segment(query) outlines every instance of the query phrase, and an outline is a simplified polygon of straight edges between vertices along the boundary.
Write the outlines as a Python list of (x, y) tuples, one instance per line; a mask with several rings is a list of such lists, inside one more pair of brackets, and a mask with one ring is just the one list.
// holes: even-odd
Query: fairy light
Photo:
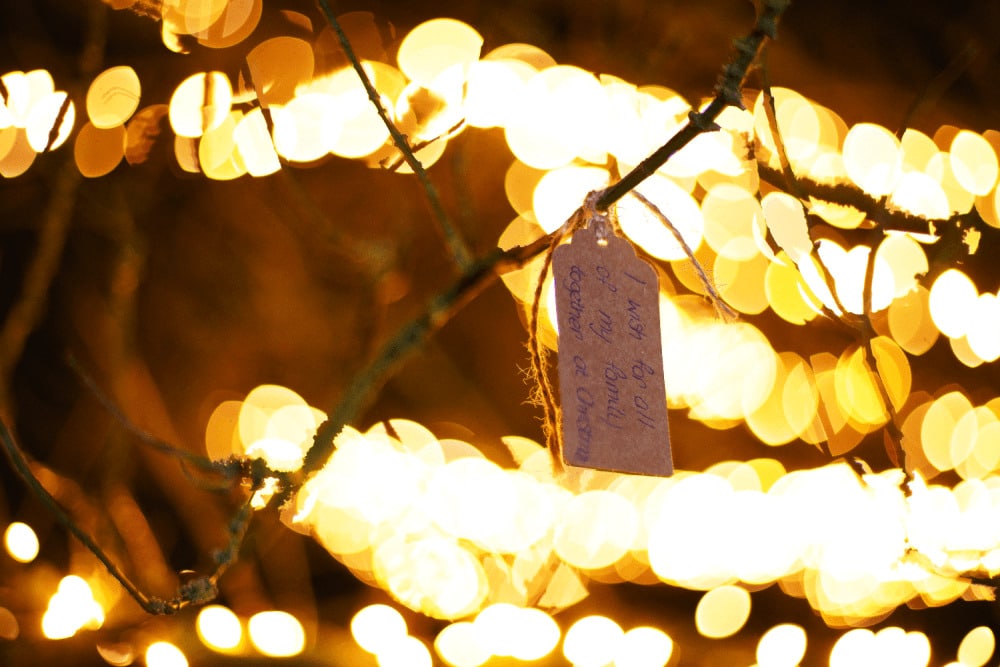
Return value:
[(146, 667), (188, 667), (189, 663), (185, 655), (180, 648), (169, 642), (165, 641), (157, 641), (148, 646), (144, 656)]
[(617, 648), (613, 663), (615, 667), (664, 667), (668, 664), (673, 653), (674, 645), (672, 639), (664, 632), (657, 628), (643, 626), (633, 628), (624, 633)]
[(177, 86), (171, 98), (169, 106), (169, 118), (171, 127), (177, 136), (192, 138), (201, 136), (205, 131), (218, 127), (229, 115), (232, 98), (232, 86), (227, 76), (219, 71), (191, 75)]
[(807, 646), (807, 636), (805, 631), (801, 626), (794, 624), (781, 624), (771, 628), (759, 639), (756, 650), (756, 659), (759, 667), (796, 667), (802, 660), (805, 654)]
[(984, 667), (993, 655), (996, 641), (993, 631), (988, 626), (979, 626), (969, 631), (962, 640), (957, 651), (957, 660), (964, 667)]
[(612, 619), (597, 614), (580, 618), (567, 630), (563, 644), (563, 655), (575, 667), (603, 667), (614, 660), (624, 636), (624, 630)]
[(242, 642), (242, 626), (240, 620), (233, 611), (226, 607), (219, 605), (210, 605), (200, 609), (196, 623), (196, 628), (198, 635), (204, 644), (213, 650), (226, 651), (236, 648)]
[(98, 629), (103, 625), (105, 618), (104, 610), (94, 598), (89, 584), (83, 579), (73, 574), (62, 578), (55, 594), (51, 597), (41, 622), (43, 634), (50, 639), (63, 639), (71, 637), (82, 629)]
[[(871, 246), (846, 244), (835, 231), (815, 244), (809, 228), (818, 220), (845, 231), (871, 225), (861, 210), (775, 191), (760, 193), (760, 176), (744, 152), (752, 140), (770, 166), (777, 167), (777, 148), (761, 94), (751, 112), (730, 108), (719, 120), (722, 131), (701, 135), (639, 187), (677, 229), (726, 302), (747, 316), (770, 310), (788, 323), (802, 326), (823, 314), (874, 314), (873, 360), (860, 345), (804, 357), (775, 347), (750, 320), (723, 325), (702, 299), (678, 291), (706, 292), (680, 243), (641, 202), (627, 196), (615, 210), (623, 233), (646, 253), (671, 265), (674, 276), (663, 275), (661, 300), (669, 405), (716, 429), (745, 425), (759, 441), (774, 447), (802, 440), (842, 457), (898, 413), (908, 462), (916, 474), (912, 496), (904, 497), (893, 471), (859, 480), (842, 464), (789, 473), (779, 464), (731, 461), (647, 484), (609, 473), (580, 480), (554, 472), (547, 452), (529, 440), (510, 447), (517, 465), (502, 469), (462, 440), (442, 440), (412, 421), (362, 432), (346, 428), (328, 464), (305, 483), (284, 519), (297, 530), (311, 534), (355, 574), (413, 610), (452, 622), (434, 640), (437, 654), (453, 667), (477, 667), (495, 656), (540, 661), (559, 645), (559, 625), (536, 605), (558, 610), (585, 597), (587, 580), (661, 582), (706, 591), (695, 614), (699, 633), (716, 639), (740, 632), (750, 612), (750, 594), (737, 583), (794, 587), (829, 624), (866, 623), (917, 597), (927, 605), (946, 604), (964, 593), (967, 586), (904, 562), (904, 544), (957, 569), (1000, 570), (1000, 536), (972, 529), (987, 523), (1000, 460), (1000, 424), (991, 405), (976, 405), (962, 392), (914, 396), (908, 355), (925, 354), (944, 333), (958, 361), (973, 367), (1000, 359), (1000, 297), (979, 291), (968, 275), (954, 267), (927, 281), (929, 235), (890, 233), (879, 246), (868, 285)], [(483, 38), (474, 28), (451, 18), (418, 25), (400, 41), (397, 64), (362, 62), (390, 116), (415, 140), (438, 139), (417, 153), (427, 167), (444, 154), (453, 125), (501, 129), (515, 158), (505, 177), (505, 192), (517, 217), (501, 238), (502, 247), (523, 245), (559, 228), (588, 192), (607, 186), (609, 155), (619, 172), (637, 163), (683, 122), (692, 105), (668, 88), (644, 86), (562, 64), (532, 45), (507, 44), (481, 58)], [(196, 73), (175, 88), (168, 111), (177, 162), (183, 170), (217, 180), (274, 174), (285, 163), (312, 165), (333, 155), (377, 165), (389, 152), (387, 132), (351, 68), (317, 74), (313, 43), (281, 35), (262, 41), (247, 54), (250, 79), (233, 86), (221, 72)], [(947, 127), (929, 136), (908, 129), (898, 141), (888, 129), (866, 122), (849, 128), (836, 114), (790, 89), (774, 88), (775, 110), (786, 154), (797, 174), (856, 188), (896, 209), (936, 221), (976, 208), (987, 225), (1000, 226), (996, 137)], [(215, 410), (205, 432), (210, 458), (260, 457), (274, 470), (296, 472), (324, 415), (285, 387), (267, 386)], [(0, 175), (18, 177), (45, 148), (57, 148), (73, 132), (75, 109), (44, 70), (3, 74), (7, 98), (0, 107)], [(118, 65), (96, 76), (86, 96), (87, 119), (75, 137), (74, 158), (81, 174), (94, 179), (121, 164), (142, 90), (134, 69)], [(562, 648), (572, 664), (641, 667), (668, 664), (674, 647), (668, 635), (651, 627), (622, 631), (611, 619), (590, 616), (569, 628)], [(163, 40), (179, 49), (185, 34), (214, 49), (236, 44), (254, 29), (261, 15), (261, 0), (173, 2), (164, 13)], [(430, 653), (391, 606), (373, 604), (351, 620), (355, 641), (382, 665), (430, 665)], [(847, 632), (834, 646), (830, 665), (884, 664), (888, 655), (921, 667), (930, 659), (926, 636), (890, 628)], [(46, 637), (66, 637), (103, 621), (103, 610), (74, 578), (54, 595), (42, 622)], [(304, 650), (305, 633), (292, 615), (265, 611), (247, 624), (251, 641), (264, 655), (289, 656)], [(757, 643), (760, 667), (792, 667), (806, 654), (803, 628), (780, 624)], [(239, 618), (222, 606), (199, 614), (198, 630), (205, 646), (225, 652), (243, 641)], [(993, 634), (978, 627), (961, 644), (958, 663), (979, 667), (991, 659)], [(520, 303), (532, 300), (542, 262), (535, 261), (502, 278)], [(922, 481), (952, 469), (965, 481), (953, 489)], [(24, 563), (36, 555), (10, 536), (6, 535), (8, 554)], [(545, 301), (540, 336), (553, 349), (558, 344)], [(158, 653), (146, 653), (147, 665), (187, 664)], [(253, 507), (263, 506), (278, 481), (270, 478)], [(87, 617), (68, 612), (71, 597)]]
[(471, 622), (463, 621), (450, 624), (441, 631), (435, 639), (434, 645), (436, 653), (451, 667), (480, 667), (494, 655), (480, 643), (476, 630)]
[(4, 532), (4, 544), (10, 557), (20, 563), (31, 563), (39, 553), (39, 542), (36, 534), (30, 526), (21, 522), (14, 522), (9, 524)]
[(407, 627), (405, 620), (395, 608), (382, 604), (372, 604), (358, 611), (352, 618), (350, 625), (350, 629), (355, 642), (366, 651), (372, 654), (378, 654), (389, 646), (398, 642), (408, 634)]
[(300, 622), (292, 615), (286, 612), (278, 611), (263, 611), (253, 615), (248, 621), (247, 626), (249, 637), (254, 647), (262, 654), (269, 657), (291, 657), (299, 654), (305, 649), (305, 632)]

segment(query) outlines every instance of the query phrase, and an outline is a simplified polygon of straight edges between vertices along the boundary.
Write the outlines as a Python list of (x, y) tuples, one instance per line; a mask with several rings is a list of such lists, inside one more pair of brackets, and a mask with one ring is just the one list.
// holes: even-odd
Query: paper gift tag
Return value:
[(562, 411), (563, 457), (568, 465), (648, 475), (670, 476), (673, 471), (669, 439), (660, 332), (658, 282), (655, 269), (637, 256), (629, 242), (610, 231), (599, 235), (597, 227), (602, 223), (594, 222), (574, 233), (570, 243), (557, 247), (553, 259), (559, 338), (558, 362)]

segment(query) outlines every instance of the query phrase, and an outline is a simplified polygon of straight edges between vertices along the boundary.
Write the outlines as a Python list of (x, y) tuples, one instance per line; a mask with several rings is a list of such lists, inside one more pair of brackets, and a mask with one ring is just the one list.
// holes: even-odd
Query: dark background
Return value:
[[(332, 411), (348, 382), (385, 338), (420, 312), (427, 299), (451, 283), (454, 271), (415, 180), (335, 158), (291, 174), (221, 183), (183, 174), (173, 165), (169, 131), (146, 162), (82, 184), (75, 190), (69, 231), (44, 316), (13, 372), (6, 409), (27, 449), (58, 476), (59, 499), (114, 551), (145, 587), (169, 595), (179, 569), (207, 569), (209, 551), (222, 543), (236, 497), (201, 490), (175, 461), (141, 447), (66, 364), (72, 354), (138, 426), (192, 451), (202, 451), (205, 424), (214, 405), (265, 382), (289, 386), (316, 406)], [(966, 48), (976, 55), (942, 96), (927, 99), (910, 124), (931, 135), (943, 123), (978, 131), (1000, 127), (999, 4), (994, 2), (794, 2), (768, 55), (771, 79), (836, 110), (849, 124), (870, 120), (894, 129), (922, 89)], [(428, 17), (448, 16), (467, 21), (485, 37), (484, 52), (508, 42), (531, 42), (563, 62), (640, 84), (667, 85), (694, 101), (711, 94), (720, 66), (730, 57), (730, 42), (751, 26), (755, 8), (744, 0), (575, 2), (553, 0), (465, 1), (453, 2), (333, 2), (336, 13), (364, 9), (394, 25), (398, 37)], [(527, 404), (525, 331), (515, 303), (499, 283), (487, 289), (398, 370), (357, 423), (361, 428), (386, 417), (414, 418), (442, 435), (466, 438), (505, 462), (500, 435), (540, 437), (539, 412)], [(257, 518), (240, 562), (222, 581), (222, 600), (242, 615), (273, 607), (292, 610), (322, 637), (305, 659), (320, 664), (366, 664), (342, 633), (353, 611), (385, 596), (363, 586), (313, 543), (294, 535), (269, 514)], [(169, 636), (186, 649), (193, 665), (226, 661), (200, 652), (192, 636), (193, 610), (171, 619), (146, 620), (133, 606), (122, 603), (102, 630), (61, 642), (41, 640), (36, 621), (57, 578), (72, 565), (89, 562), (6, 468), (1, 472), (0, 523), (25, 519), (43, 539), (40, 563), (23, 567), (0, 555), (0, 604), (20, 614), (21, 638), (0, 644), (6, 664), (101, 664), (93, 645), (143, 636)], [(695, 635), (691, 611), (700, 594), (659, 587), (595, 586), (590, 599), (559, 617), (564, 630), (575, 617), (604, 608), (626, 628), (646, 622), (664, 628), (680, 643), (684, 665), (752, 664), (757, 638), (774, 623), (791, 620), (808, 626), (811, 643), (804, 664), (824, 664), (837, 633), (827, 630), (802, 601), (786, 598), (773, 587), (757, 594), (749, 626), (733, 639), (712, 642)], [(144, 105), (167, 102), (176, 83), (197, 70), (220, 69), (234, 79), (239, 60), (256, 42), (292, 29), (277, 16), (280, 9), (298, 10), (324, 26), (313, 2), (265, 2), (265, 16), (252, 38), (225, 52), (197, 48), (189, 55), (170, 54), (161, 43), (158, 24), (129, 12), (110, 12), (103, 67), (128, 63), (141, 75)], [(75, 0), (0, 0), (0, 72), (47, 68), (60, 88), (74, 93), (79, 115), (87, 83), (79, 70), (91, 3)], [(455, 140), (431, 172), (449, 208), (479, 256), (490, 250), (514, 214), (503, 193), (503, 174), (512, 159), (499, 131), (470, 130)], [(18, 297), (62, 163), (72, 157), (69, 143), (14, 180), (0, 180), (0, 314), (6, 313)], [(818, 453), (799, 442), (775, 453), (740, 428), (719, 433), (689, 422), (679, 413), (671, 415), (675, 466), (697, 470), (716, 461), (778, 454), (790, 468), (824, 463)], [(988, 603), (959, 603), (938, 611), (898, 611), (884, 623), (925, 630), (934, 643), (933, 665), (950, 661), (965, 630), (994, 620)], [(959, 380), (978, 401), (998, 393), (994, 369), (958, 370), (942, 342), (914, 363), (915, 389), (933, 390)], [(776, 349), (843, 348), (850, 339), (821, 325), (798, 329), (765, 315), (750, 320), (769, 335)], [(149, 558), (131, 552), (117, 540), (112, 510), (123, 493), (142, 513), (156, 543)], [(992, 239), (969, 264), (981, 292), (1000, 287)], [(411, 631), (433, 637), (440, 624), (410, 615)], [(877, 467), (886, 464), (877, 442), (864, 452)]]

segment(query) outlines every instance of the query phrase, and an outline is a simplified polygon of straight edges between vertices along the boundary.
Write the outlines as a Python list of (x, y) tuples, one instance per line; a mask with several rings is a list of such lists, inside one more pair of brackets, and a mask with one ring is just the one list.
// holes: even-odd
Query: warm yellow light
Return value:
[(317, 160), (327, 154), (342, 131), (334, 113), (337, 98), (323, 93), (299, 94), (284, 106), (271, 108), (274, 121), (274, 144), (279, 155), (291, 161), (307, 163)]
[(255, 91), (261, 106), (286, 105), (295, 96), (296, 90), (300, 85), (305, 84), (313, 78), (315, 61), (312, 47), (308, 41), (288, 36), (278, 36), (263, 41), (252, 49), (246, 56), (246, 63), (252, 74)]
[(567, 563), (583, 569), (599, 569), (611, 565), (622, 557), (632, 548), (639, 526), (639, 518), (635, 507), (625, 498), (615, 493), (598, 490), (583, 493), (574, 497), (563, 510), (561, 523), (557, 528), (554, 540), (555, 551)]
[(983, 293), (978, 296), (972, 316), (968, 323), (966, 335), (969, 345), (974, 353), (985, 362), (992, 362), (1000, 358), (1000, 298), (994, 293)]
[(587, 193), (607, 186), (609, 179), (608, 173), (605, 169), (594, 167), (567, 166), (547, 172), (538, 182), (533, 192), (533, 208), (536, 221), (547, 233), (551, 233), (563, 225), (569, 217), (582, 203)]
[(696, 608), (695, 615), (695, 623), (699, 633), (706, 637), (717, 639), (731, 636), (739, 631), (744, 625), (749, 617), (751, 609), (751, 601), (750, 594), (743, 588), (737, 586), (727, 585), (714, 588), (703, 595)]
[(352, 618), (350, 627), (352, 635), (356, 643), (367, 652), (377, 655), (391, 645), (400, 642), (408, 633), (407, 626), (404, 618), (395, 608), (382, 604), (372, 604), (358, 611)]
[(623, 636), (620, 642), (614, 658), (614, 667), (663, 667), (668, 663), (673, 652), (673, 641), (667, 634), (656, 628), (644, 626), (629, 629)]
[(720, 256), (742, 261), (749, 260), (759, 254), (755, 233), (759, 235), (765, 231), (763, 212), (759, 203), (752, 193), (739, 186), (723, 182), (709, 190), (702, 201), (701, 209), (705, 224), (704, 232), (705, 240)]
[(172, 643), (164, 641), (158, 641), (149, 645), (145, 653), (145, 662), (147, 667), (188, 667), (188, 660), (182, 651)]
[[(704, 231), (704, 219), (697, 203), (688, 192), (669, 178), (654, 174), (636, 188), (657, 207), (679, 233), (691, 251), (695, 252), (701, 244)], [(625, 235), (649, 254), (662, 260), (689, 260), (687, 255), (672, 233), (654, 213), (647, 208), (645, 204), (633, 197), (626, 197), (617, 204), (618, 220)]]
[(784, 251), (780, 251), (776, 260), (769, 263), (764, 280), (764, 291), (771, 309), (783, 319), (793, 324), (803, 324), (815, 318), (822, 304), (813, 296), (800, 273)]
[(929, 303), (929, 311), (934, 323), (941, 332), (951, 338), (960, 338), (966, 335), (972, 316), (975, 311), (978, 292), (975, 286), (966, 274), (957, 269), (948, 269), (938, 276), (930, 290)]
[(473, 623), (466, 621), (449, 624), (437, 635), (434, 644), (437, 653), (450, 667), (479, 667), (488, 661), (492, 656), (491, 652), (482, 646)]
[(988, 141), (980, 135), (967, 130), (961, 130), (955, 136), (950, 146), (951, 164), (956, 179), (963, 188), (974, 195), (984, 195), (990, 192), (996, 184), (1000, 167), (996, 153)]
[(758, 643), (756, 651), (756, 658), (758, 667), (797, 667), (806, 653), (807, 637), (803, 628), (795, 624), (782, 624), (773, 627), (764, 634)]
[(433, 661), (429, 650), (423, 642), (415, 637), (407, 635), (397, 642), (388, 646), (376, 656), (379, 667), (432, 667)]
[(20, 632), (20, 628), (16, 618), (11, 611), (4, 607), (0, 607), (0, 639), (12, 641), (18, 638)]
[(25, 523), (19, 522), (10, 523), (4, 533), (4, 541), (8, 554), (15, 560), (22, 563), (29, 563), (35, 559), (39, 551), (39, 541), (33, 529)]
[(236, 45), (250, 35), (257, 26), (262, 14), (262, 0), (229, 0), (223, 12), (214, 23), (194, 35), (202, 45), (210, 48), (221, 49)]
[(605, 142), (602, 130), (607, 112), (607, 98), (598, 80), (589, 72), (570, 66), (556, 66), (541, 71), (528, 81), (516, 112), (510, 115), (505, 131), (505, 138), (515, 157), (532, 167), (539, 169), (552, 169), (566, 165), (577, 156), (595, 164), (602, 164), (606, 161)]
[(842, 151), (845, 168), (849, 177), (865, 192), (877, 198), (891, 193), (901, 174), (902, 156), (898, 139), (887, 128), (871, 123), (860, 123), (850, 128), (845, 138)]
[(505, 654), (519, 660), (529, 662), (540, 660), (551, 653), (558, 644), (561, 634), (560, 628), (552, 617), (541, 609), (530, 608), (518, 608), (515, 617), (516, 631), (506, 638), (509, 644)]
[(87, 113), (92, 125), (100, 129), (108, 129), (125, 123), (137, 109), (141, 93), (141, 85), (137, 74), (131, 67), (123, 65), (110, 68), (104, 71), (95, 78), (88, 89), (86, 100)]
[(115, 169), (124, 156), (124, 146), (126, 134), (125, 127), (120, 125), (105, 130), (99, 129), (87, 122), (81, 129), (74, 144), (74, 157), (77, 167), (82, 175), (89, 178), (94, 178), (106, 175)]
[(42, 618), (42, 630), (46, 637), (52, 639), (64, 639), (72, 636), (82, 629), (97, 629), (102, 625), (105, 619), (103, 608), (94, 599), (89, 584), (79, 576), (69, 575), (62, 579), (55, 594), (50, 599), (47, 609)]
[(891, 335), (901, 348), (912, 355), (922, 355), (931, 348), (939, 336), (939, 331), (932, 320), (929, 309), (929, 291), (923, 285), (917, 284), (911, 292), (893, 301), (888, 310), (888, 322)]
[(219, 605), (210, 605), (201, 609), (198, 615), (196, 625), (198, 634), (204, 644), (215, 650), (228, 650), (236, 648), (242, 640), (242, 627), (239, 619), (233, 611), (226, 607)]
[(246, 114), (239, 122), (233, 131), (233, 138), (242, 160), (246, 167), (248, 173), (256, 177), (264, 176), (274, 173), (280, 169), (281, 165), (272, 141), (262, 112), (260, 108), (255, 108)]
[(623, 629), (614, 621), (604, 616), (592, 615), (580, 619), (573, 624), (566, 633), (563, 644), (563, 655), (576, 667), (604, 667), (615, 658), (624, 635)]
[(389, 539), (378, 546), (373, 556), (374, 572), (379, 584), (392, 593), (394, 597), (409, 607), (434, 618), (455, 619), (469, 615), (479, 609), (488, 591), (486, 575), (479, 560), (455, 539), (435, 536), (408, 542), (403, 539)]
[(32, 106), (26, 126), (28, 143), (34, 151), (40, 153), (46, 150), (53, 150), (59, 147), (65, 142), (73, 128), (75, 121), (75, 106), (72, 101), (67, 99), (67, 93), (62, 91), (56, 91), (39, 100)]
[(483, 60), (473, 64), (469, 76), (465, 101), (466, 120), (470, 126), (484, 128), (505, 126), (516, 111), (514, 103), (521, 98), (528, 80), (535, 75), (536, 70), (525, 62), (514, 60)]
[(291, 614), (281, 611), (267, 611), (257, 613), (248, 620), (248, 631), (251, 641), (257, 650), (264, 655), (271, 657), (291, 657), (301, 653), (305, 645), (305, 632), (300, 622)]
[(197, 73), (182, 81), (175, 90), (169, 104), (169, 121), (176, 136), (192, 138), (201, 136), (204, 132), (219, 126), (229, 115), (232, 99), (232, 88), (228, 77), (220, 72)]
[(400, 45), (397, 57), (400, 69), (409, 78), (425, 88), (430, 88), (435, 79), (449, 68), (458, 67), (467, 72), (472, 63), (478, 61), (483, 40), (482, 36), (470, 26), (458, 20), (442, 18), (427, 21), (417, 26), (407, 34)]
[(957, 653), (958, 662), (965, 667), (983, 667), (991, 658), (995, 649), (995, 636), (992, 630), (986, 626), (979, 626), (968, 632), (962, 640)]
[(765, 288), (766, 275), (771, 262), (764, 256), (758, 254), (748, 259), (740, 261), (721, 255), (717, 256), (713, 266), (713, 281), (724, 301), (741, 313), (750, 314), (759, 314), (769, 306)]
[(963, 214), (969, 211), (974, 204), (976, 196), (963, 187), (956, 176), (954, 161), (949, 153), (942, 152), (933, 156), (928, 165), (926, 172), (935, 179), (940, 182), (942, 189), (947, 197), (950, 211), (956, 213)]
[[(311, 434), (322, 420), (308, 405), (303, 398), (290, 389), (276, 385), (260, 385), (250, 392), (240, 407), (237, 430), (244, 452), (249, 456), (262, 458), (276, 470), (289, 471), (298, 469), (305, 454), (312, 445)], [(217, 421), (210, 421), (211, 432), (216, 433), (214, 424), (218, 424), (219, 443), (216, 447), (222, 452), (225, 448), (225, 434), (231, 419), (230, 408), (220, 414)]]
[(891, 206), (913, 214), (931, 219), (946, 219), (950, 213), (950, 206), (948, 197), (941, 185), (940, 181), (922, 172), (910, 172), (903, 175), (896, 184), (889, 200)]

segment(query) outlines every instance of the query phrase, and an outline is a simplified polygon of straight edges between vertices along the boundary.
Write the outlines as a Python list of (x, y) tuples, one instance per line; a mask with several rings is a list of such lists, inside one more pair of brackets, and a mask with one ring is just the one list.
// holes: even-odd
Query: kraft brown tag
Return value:
[(564, 459), (569, 465), (638, 474), (668, 476), (673, 473), (669, 439), (660, 332), (657, 272), (637, 256), (629, 242), (613, 233), (605, 221), (592, 221), (588, 227), (574, 232), (570, 243), (557, 247), (553, 258), (559, 338), (558, 353)]

